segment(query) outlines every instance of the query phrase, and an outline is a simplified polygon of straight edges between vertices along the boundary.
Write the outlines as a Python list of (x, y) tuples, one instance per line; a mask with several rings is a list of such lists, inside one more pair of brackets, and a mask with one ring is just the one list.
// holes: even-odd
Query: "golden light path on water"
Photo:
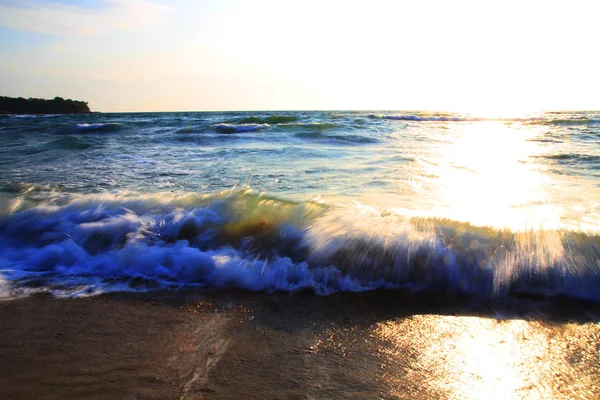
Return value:
[[(433, 205), (428, 211), (428, 215), (467, 222), (474, 225), (525, 230), (554, 229), (562, 228), (586, 231), (600, 230), (600, 220), (596, 209), (600, 199), (599, 191), (589, 179), (550, 172), (551, 165), (540, 161), (554, 150), (544, 137), (548, 132), (547, 127), (516, 122), (489, 120), (470, 123), (447, 124), (446, 130), (434, 130), (430, 133), (436, 139), (426, 155), (416, 159), (413, 168), (417, 173), (416, 196)], [(568, 147), (561, 147), (560, 151), (568, 151)]]
[(543, 207), (535, 207), (532, 215), (524, 205), (544, 203), (547, 195), (543, 190), (549, 179), (545, 176), (533, 165), (521, 161), (539, 152), (534, 143), (527, 140), (536, 134), (530, 130), (521, 131), (512, 129), (503, 123), (491, 121), (464, 126), (453, 142), (440, 149), (439, 158), (435, 166), (430, 164), (427, 172), (431, 175), (438, 176), (439, 185), (436, 193), (444, 209), (435, 210), (453, 219), (470, 222), (477, 225), (518, 227), (524, 223), (536, 225), (553, 221), (552, 215)]
[(406, 319), (378, 323), (374, 331), (376, 336), (389, 344), (383, 348), (383, 378), (392, 390), (392, 396), (406, 399), (407, 391), (406, 382), (420, 382), (419, 393), (427, 392), (436, 397), (455, 399), (511, 399), (596, 398), (599, 383), (592, 380), (598, 370), (598, 323), (578, 323), (554, 324), (533, 320), (437, 315), (415, 315)]

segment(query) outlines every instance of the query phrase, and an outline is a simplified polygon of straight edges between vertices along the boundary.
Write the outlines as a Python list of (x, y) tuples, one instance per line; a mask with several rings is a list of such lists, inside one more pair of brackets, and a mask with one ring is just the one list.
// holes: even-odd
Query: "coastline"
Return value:
[(78, 100), (66, 99), (57, 96), (52, 99), (30, 98), (26, 99), (22, 97), (14, 98), (15, 97), (0, 96), (0, 114), (21, 114), (25, 115), (52, 114), (72, 114), (91, 113), (87, 102)]
[(0, 115), (8, 116), (23, 115), (43, 116), (48, 115), (72, 115), (93, 114), (100, 114), (102, 113), (98, 111), (80, 112), (62, 112), (44, 113), (24, 112), (20, 113), (12, 112), (0, 111)]
[(597, 339), (600, 335), (600, 306), (568, 300), (513, 299), (510, 303), (483, 302), (467, 297), (380, 291), (361, 294), (319, 296), (303, 293), (206, 292), (116, 293), (84, 298), (60, 299), (42, 295), (0, 302), (0, 397), (15, 399), (46, 398), (114, 399), (345, 398), (475, 398), (486, 391), (535, 397), (545, 394), (562, 397), (595, 398), (600, 392), (600, 368), (597, 357)]

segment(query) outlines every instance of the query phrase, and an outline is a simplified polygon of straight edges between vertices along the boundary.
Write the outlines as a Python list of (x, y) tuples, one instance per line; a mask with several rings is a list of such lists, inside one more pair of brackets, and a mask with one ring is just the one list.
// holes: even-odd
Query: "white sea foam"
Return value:
[(81, 123), (83, 124), (78, 124), (76, 125), (76, 129), (80, 131), (88, 131), (99, 130), (108, 129), (112, 128), (113, 129), (118, 127), (122, 125), (119, 123)]
[(11, 298), (10, 294), (9, 285), (1, 274), (0, 275), (0, 301)]
[(222, 123), (214, 125), (215, 131), (222, 133), (234, 133), (251, 132), (266, 129), (271, 125), (265, 123), (257, 124), (245, 123), (247, 124), (234, 124)]
[(33, 208), (18, 207), (0, 219), (0, 288), (4, 297), (12, 295), (14, 288), (35, 288), (61, 295), (79, 296), (118, 290), (140, 291), (189, 287), (240, 288), (256, 291), (285, 291), (312, 290), (317, 294), (403, 287), (492, 295), (511, 292), (563, 294), (598, 300), (597, 252), (592, 245), (598, 238), (575, 232), (544, 231), (509, 234), (456, 222), (417, 218), (358, 204), (332, 207), (315, 203), (294, 203), (263, 196), (247, 191), (211, 195), (161, 193), (152, 195), (125, 193), (55, 196)]
[(40, 117), (38, 115), (28, 114), (11, 114), (10, 116), (11, 118), (24, 119), (28, 119)]

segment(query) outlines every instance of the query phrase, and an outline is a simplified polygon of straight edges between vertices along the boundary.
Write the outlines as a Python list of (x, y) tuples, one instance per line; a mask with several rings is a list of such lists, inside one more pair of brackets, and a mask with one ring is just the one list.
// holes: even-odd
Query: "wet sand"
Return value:
[(492, 398), (600, 398), (600, 306), (593, 304), (564, 300), (516, 299), (498, 302), (423, 293), (415, 295), (381, 291), (361, 294), (343, 294), (321, 297), (310, 294), (257, 294), (248, 292), (117, 294), (75, 299), (56, 299), (45, 295), (0, 302), (0, 398), (13, 399), (348, 399), (398, 398), (407, 399), (453, 398), (467, 399)]

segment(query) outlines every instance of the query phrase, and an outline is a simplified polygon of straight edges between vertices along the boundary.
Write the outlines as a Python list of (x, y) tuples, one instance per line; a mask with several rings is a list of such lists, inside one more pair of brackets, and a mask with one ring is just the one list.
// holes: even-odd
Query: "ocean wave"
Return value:
[(600, 119), (586, 116), (582, 117), (563, 118), (533, 117), (521, 117), (505, 118), (507, 117), (493, 118), (479, 117), (459, 115), (445, 115), (395, 114), (370, 114), (366, 116), (371, 119), (395, 120), (413, 122), (479, 122), (490, 121), (509, 123), (523, 123), (528, 125), (561, 126), (576, 126), (596, 124), (600, 124)]
[(345, 127), (346, 126), (335, 123), (321, 122), (304, 122), (300, 123), (286, 123), (277, 125), (279, 128), (302, 129), (302, 130), (319, 131), (327, 130)]
[(272, 125), (277, 124), (291, 123), (299, 120), (298, 116), (291, 115), (272, 115), (265, 117), (253, 116), (242, 118), (236, 123), (241, 124), (268, 124)]
[[(176, 130), (176, 133), (181, 134), (187, 134), (204, 133), (207, 129), (203, 126), (197, 126), (193, 127), (186, 127), (180, 128)], [(167, 132), (169, 131), (168, 129)]]
[(568, 126), (578, 126), (596, 124), (600, 124), (600, 119), (597, 119), (585, 117), (577, 117), (579, 118), (574, 118), (538, 119), (533, 119), (528, 122), (531, 124), (549, 125)]
[(234, 124), (222, 123), (214, 125), (215, 130), (220, 133), (235, 133), (252, 132), (262, 130), (267, 128), (271, 125), (265, 124), (252, 124), (248, 123), (240, 124)]
[(18, 119), (26, 119), (45, 118), (51, 118), (60, 117), (64, 115), (65, 114), (2, 114), (0, 115), (5, 115), (8, 117)]
[(539, 157), (554, 161), (560, 164), (564, 164), (583, 163), (592, 166), (600, 164), (600, 156), (596, 155), (575, 153), (562, 153), (558, 154), (552, 154)]
[(51, 142), (50, 145), (58, 148), (70, 150), (81, 150), (91, 148), (93, 145), (74, 136), (65, 136)]
[(11, 118), (20, 119), (29, 119), (36, 118), (40, 117), (40, 115), (30, 114), (9, 114), (10, 119)]
[(0, 219), (0, 276), (14, 293), (25, 288), (77, 295), (114, 290), (151, 290), (189, 287), (238, 288), (256, 291), (287, 291), (312, 290), (319, 295), (340, 291), (361, 291), (382, 288), (403, 288), (472, 294), (483, 296), (505, 296), (513, 294), (562, 295), (600, 301), (600, 237), (594, 233), (556, 230), (514, 232), (443, 219), (410, 217), (392, 210), (378, 210), (357, 204), (328, 205), (312, 202), (292, 202), (243, 189), (210, 195), (161, 193), (149, 194), (120, 193), (96, 195), (53, 194), (44, 200), (41, 196), (11, 205)]
[(76, 125), (76, 131), (113, 131), (121, 128), (123, 124), (119, 123), (110, 122), (112, 123), (84, 123)]
[(0, 181), (0, 192), (15, 194), (20, 195), (14, 199), (14, 201), (23, 200), (24, 198), (23, 196), (32, 192), (41, 192), (49, 195), (52, 193), (58, 193), (60, 189), (59, 187), (55, 187), (51, 185), (41, 185), (29, 183), (20, 183), (16, 182)]
[(376, 119), (394, 120), (407, 121), (431, 121), (435, 122), (440, 121), (452, 121), (454, 122), (471, 121), (481, 120), (480, 119), (472, 118), (464, 118), (453, 116), (431, 116), (409, 115), (383, 115), (369, 114), (367, 118)]
[(332, 144), (344, 144), (348, 145), (355, 144), (366, 144), (379, 143), (380, 139), (375, 137), (371, 137), (359, 135), (345, 134), (327, 134), (320, 130), (312, 130), (310, 131), (306, 131), (300, 132), (295, 134), (295, 137), (303, 139), (320, 140), (325, 141)]

